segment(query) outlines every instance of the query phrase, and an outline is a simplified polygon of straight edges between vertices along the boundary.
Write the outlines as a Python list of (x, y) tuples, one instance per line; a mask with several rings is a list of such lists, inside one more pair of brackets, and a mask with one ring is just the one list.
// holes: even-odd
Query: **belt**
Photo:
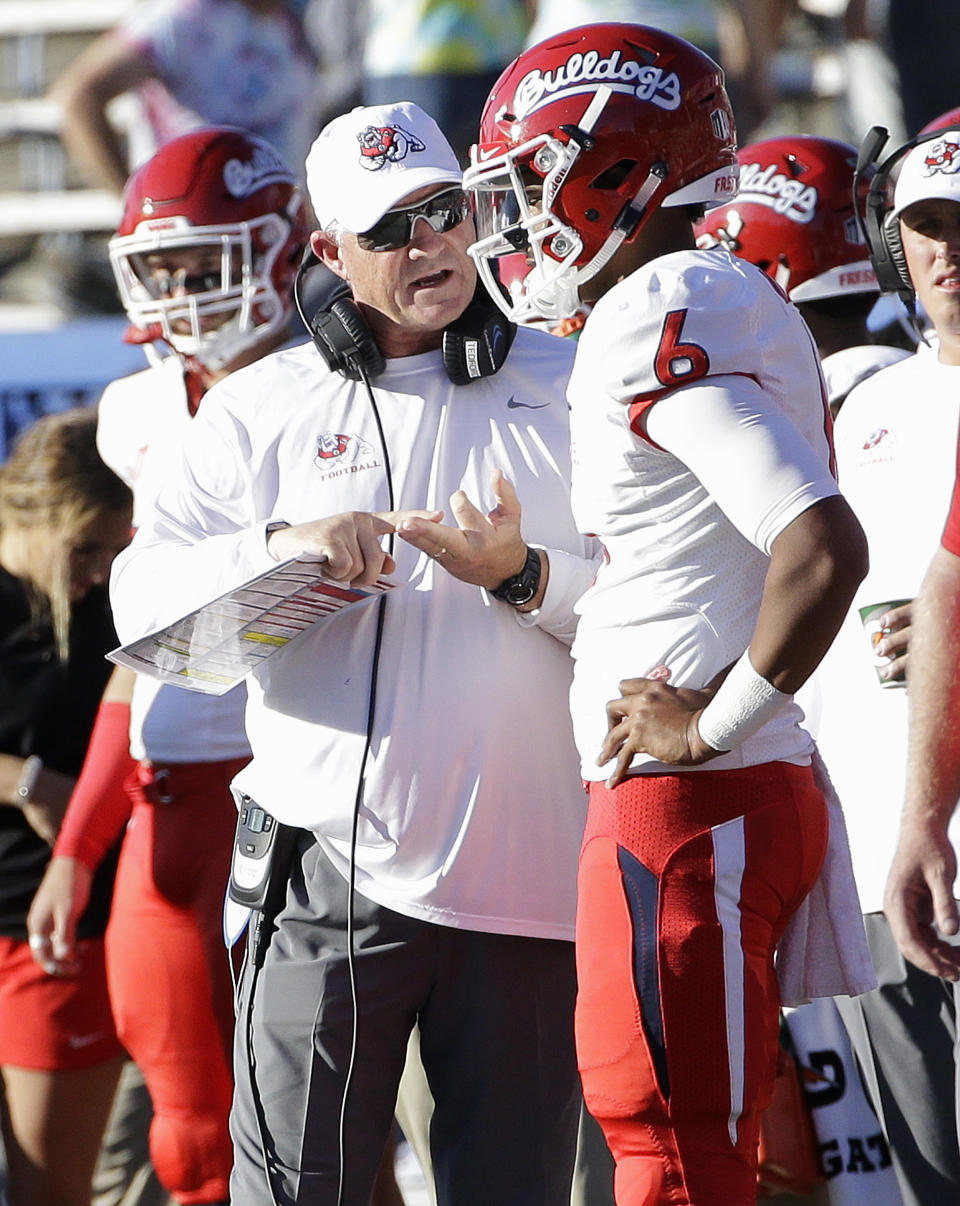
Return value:
[(207, 786), (227, 786), (232, 778), (248, 763), (249, 756), (220, 761), (159, 764), (145, 761), (138, 764), (134, 773), (135, 781), (148, 801), (157, 805), (170, 805), (180, 797), (201, 790)]

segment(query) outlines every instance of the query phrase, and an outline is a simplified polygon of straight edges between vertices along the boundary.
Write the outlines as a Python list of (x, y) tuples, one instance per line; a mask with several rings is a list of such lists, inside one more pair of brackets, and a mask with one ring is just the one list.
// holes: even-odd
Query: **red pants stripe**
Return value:
[(809, 769), (776, 763), (740, 770), (632, 777), (613, 791), (593, 783), (580, 865), (577, 929), (578, 993), (576, 1024), (578, 1055), (587, 1106), (602, 1126), (617, 1164), (617, 1206), (748, 1206), (756, 1200), (756, 1152), (759, 1114), (771, 1096), (780, 1006), (772, 956), (787, 921), (815, 882), (826, 846), (828, 813)]
[(160, 1182), (181, 1204), (226, 1201), (233, 1154), (227, 1124), (232, 1096), (232, 988), (228, 959), (222, 940), (222, 913), (237, 813), (227, 786), (246, 760), (228, 762), (181, 765), (154, 784), (143, 773), (128, 785), (135, 805), (121, 851), (106, 944), (109, 987), (119, 1036), (144, 1075), (155, 1111), (150, 1136), (151, 1157)]

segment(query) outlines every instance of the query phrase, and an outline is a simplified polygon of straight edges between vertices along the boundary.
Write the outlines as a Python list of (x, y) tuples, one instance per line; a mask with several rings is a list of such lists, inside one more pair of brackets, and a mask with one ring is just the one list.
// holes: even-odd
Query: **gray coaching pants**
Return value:
[(358, 1009), (356, 1046), (342, 1126), (341, 1113), (353, 1032), (353, 1006), (347, 954), (347, 887), (309, 834), (303, 834), (295, 854), (285, 902), (258, 975), (246, 968), (241, 987), (235, 1058), (236, 1089), (231, 1124), (236, 1159), (231, 1181), (231, 1206), (266, 1206), (265, 1162), (277, 1205), (336, 1206), (341, 1172), (343, 1176), (342, 1206), (367, 1206), (392, 1118), (410, 1030), (419, 1021), (422, 1060), (435, 1104), (429, 1137), (439, 1206), (556, 1206), (569, 1200), (580, 1100), (573, 1037), (575, 978), (573, 943), (468, 931), (407, 918), (354, 895), (354, 971)]
[(960, 999), (960, 985), (927, 974), (905, 960), (899, 952), (883, 913), (865, 914), (865, 928), (879, 988), (856, 998), (838, 997), (836, 1003), (860, 1066), (867, 1096), (877, 1114), (887, 1140), (905, 1206), (931, 1206), (960, 1202), (960, 1108), (960, 1062), (958, 1058), (957, 1006)]

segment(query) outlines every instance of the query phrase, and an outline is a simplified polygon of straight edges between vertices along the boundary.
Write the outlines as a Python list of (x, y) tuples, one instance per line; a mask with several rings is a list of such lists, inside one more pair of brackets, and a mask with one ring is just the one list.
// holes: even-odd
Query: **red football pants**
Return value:
[(616, 1162), (615, 1196), (618, 1206), (747, 1206), (755, 1202), (759, 1114), (772, 1096), (780, 1004), (772, 957), (784, 926), (816, 880), (827, 843), (827, 812), (809, 768), (772, 763), (739, 770), (631, 777), (611, 792), (601, 783), (590, 784), (590, 805), (580, 861), (577, 930), (578, 997), (576, 1015), (578, 1058), (587, 1106), (601, 1125)]
[(157, 775), (142, 768), (129, 784), (134, 807), (121, 851), (106, 942), (108, 982), (119, 1036), (144, 1076), (155, 1112), (150, 1134), (151, 1157), (160, 1182), (179, 1203), (207, 1203), (227, 1200), (232, 1151), (227, 1125), (232, 1096), (232, 1036), (234, 1020), (230, 971), (222, 936), (222, 912), (237, 812), (227, 785), (247, 760), (179, 765)]

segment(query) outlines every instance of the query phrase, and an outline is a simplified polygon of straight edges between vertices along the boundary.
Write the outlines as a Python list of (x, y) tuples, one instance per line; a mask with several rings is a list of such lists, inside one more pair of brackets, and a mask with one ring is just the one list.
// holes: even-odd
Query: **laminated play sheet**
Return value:
[(319, 571), (323, 563), (298, 556), (219, 597), (161, 629), (120, 648), (107, 655), (113, 662), (169, 683), (206, 694), (221, 695), (238, 683), (260, 664), (308, 628), (350, 608), (364, 605), (395, 588), (396, 584), (382, 577), (370, 586), (359, 587), (325, 578)]

